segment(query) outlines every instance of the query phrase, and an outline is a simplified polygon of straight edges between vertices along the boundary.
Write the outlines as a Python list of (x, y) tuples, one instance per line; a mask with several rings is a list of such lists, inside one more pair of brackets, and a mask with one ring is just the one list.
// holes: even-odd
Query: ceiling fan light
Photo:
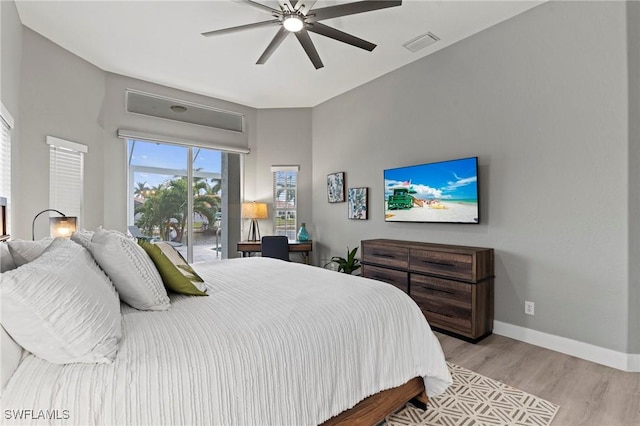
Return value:
[(283, 21), (283, 25), (285, 29), (291, 32), (296, 32), (300, 31), (303, 27), (304, 25), (303, 21), (301, 17), (297, 15), (290, 15), (285, 17)]

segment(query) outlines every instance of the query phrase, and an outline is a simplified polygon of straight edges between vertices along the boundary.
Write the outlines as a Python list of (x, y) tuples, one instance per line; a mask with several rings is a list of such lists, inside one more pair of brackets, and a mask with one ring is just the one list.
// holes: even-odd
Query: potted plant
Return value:
[(326, 267), (331, 264), (335, 264), (338, 265), (338, 272), (342, 272), (347, 274), (351, 274), (357, 270), (361, 267), (360, 261), (355, 257), (358, 247), (357, 247), (352, 250), (347, 249), (347, 258), (336, 256), (332, 257), (328, 263), (323, 266)]

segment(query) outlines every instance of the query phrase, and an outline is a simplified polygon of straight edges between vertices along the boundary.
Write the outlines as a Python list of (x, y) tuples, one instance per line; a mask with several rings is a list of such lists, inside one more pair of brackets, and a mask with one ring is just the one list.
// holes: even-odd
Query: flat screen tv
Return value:
[(426, 222), (479, 224), (477, 156), (461, 159), (389, 169), (384, 171), (385, 205), (385, 222)]

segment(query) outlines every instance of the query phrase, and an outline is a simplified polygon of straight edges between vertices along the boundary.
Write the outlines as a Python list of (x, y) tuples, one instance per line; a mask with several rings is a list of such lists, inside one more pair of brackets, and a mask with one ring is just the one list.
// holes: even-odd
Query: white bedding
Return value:
[[(2, 399), (2, 423), (14, 424), (18, 415), (39, 419), (26, 423), (41, 424), (123, 425), (162, 424), (311, 425), (320, 423), (351, 407), (364, 398), (382, 390), (398, 386), (417, 376), (424, 376), (429, 397), (443, 392), (451, 381), (441, 348), (419, 309), (408, 296), (391, 285), (310, 266), (257, 257), (193, 265), (208, 284), (209, 297), (171, 295), (171, 311), (141, 312), (122, 304), (123, 338), (114, 364), (53, 365), (30, 354), (24, 359), (9, 383)], [(42, 416), (58, 418), (51, 421), (43, 420)], [(28, 413), (12, 410), (33, 410)]]

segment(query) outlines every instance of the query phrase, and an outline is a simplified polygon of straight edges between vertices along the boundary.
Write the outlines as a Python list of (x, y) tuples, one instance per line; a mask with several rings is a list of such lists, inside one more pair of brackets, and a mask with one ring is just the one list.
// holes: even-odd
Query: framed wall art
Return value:
[(364, 220), (368, 219), (368, 188), (364, 187), (359, 188), (348, 188), (348, 219)]
[(327, 179), (327, 184), (328, 202), (330, 203), (345, 202), (345, 172), (338, 172), (336, 173), (328, 174)]

